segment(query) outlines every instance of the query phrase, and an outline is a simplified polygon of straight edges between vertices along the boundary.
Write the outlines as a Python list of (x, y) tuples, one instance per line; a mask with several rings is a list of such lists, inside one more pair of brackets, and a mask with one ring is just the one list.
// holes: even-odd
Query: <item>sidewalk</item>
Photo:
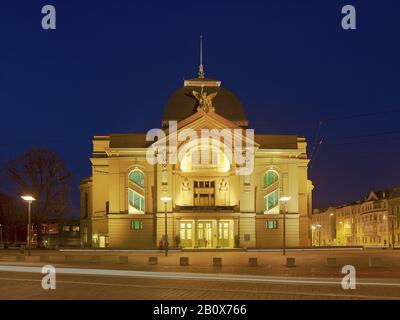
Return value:
[[(342, 265), (352, 265), (356, 268), (358, 276), (365, 277), (400, 277), (400, 255), (398, 251), (384, 251), (324, 252), (290, 252), (285, 256), (276, 252), (170, 252), (167, 257), (161, 252), (66, 252), (42, 250), (33, 250), (31, 258), (12, 250), (0, 250), (0, 263), (11, 264), (33, 264), (37, 265), (50, 264), (61, 267), (109, 268), (125, 270), (158, 271), (221, 273), (259, 275), (310, 276), (323, 276), (342, 277), (341, 271)], [(286, 257), (295, 258), (296, 267), (286, 267)], [(213, 266), (213, 257), (222, 257), (222, 266), (218, 267)], [(180, 266), (180, 257), (189, 257), (189, 266)], [(249, 260), (252, 256), (257, 258), (257, 266), (248, 266)], [(327, 257), (336, 259), (336, 265), (327, 266)], [(149, 266), (149, 257), (157, 257), (157, 264)], [(374, 266), (370, 267), (370, 258), (374, 259)]]

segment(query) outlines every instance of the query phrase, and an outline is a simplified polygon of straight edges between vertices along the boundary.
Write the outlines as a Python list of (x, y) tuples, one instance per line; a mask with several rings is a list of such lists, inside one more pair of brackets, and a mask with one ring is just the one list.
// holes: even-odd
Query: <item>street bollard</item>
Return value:
[(28, 262), (39, 262), (41, 261), (41, 257), (36, 255), (32, 255), (34, 256), (25, 256), (25, 260), (23, 261)]
[(213, 257), (213, 266), (216, 267), (221, 267), (222, 265), (222, 258), (220, 257)]
[(295, 260), (295, 258), (291, 257), (287, 257), (286, 264), (287, 267), (296, 267)]
[(258, 265), (258, 261), (257, 257), (249, 257), (248, 264), (249, 267), (256, 267)]
[(330, 267), (336, 267), (337, 265), (336, 258), (328, 257), (327, 260), (327, 266)]
[(62, 262), (66, 261), (66, 257), (65, 255), (61, 255), (58, 254), (54, 255), (50, 255), (49, 257), (49, 261), (54, 262)]
[(180, 265), (183, 266), (189, 266), (189, 257), (180, 257)]
[(20, 252), (21, 254), (25, 254), (25, 245), (21, 245), (20, 248)]
[(17, 258), (16, 261), (21, 262), (25, 261), (25, 257), (27, 256), (21, 255), (20, 255), (15, 258)]
[(93, 263), (100, 263), (100, 256), (96, 255), (92, 255), (94, 256), (91, 256), (91, 258), (90, 262)]
[(149, 257), (148, 260), (148, 264), (151, 265), (157, 265), (158, 263), (158, 257)]
[(47, 255), (40, 255), (40, 262), (48, 262), (50, 261), (50, 257)]
[(369, 257), (369, 267), (382, 267), (383, 265), (381, 258), (377, 257)]
[(128, 262), (128, 256), (119, 256), (118, 259), (118, 263), (123, 264), (127, 264)]
[(18, 257), (18, 255), (2, 255), (1, 258), (1, 260), (8, 261), (17, 261)]

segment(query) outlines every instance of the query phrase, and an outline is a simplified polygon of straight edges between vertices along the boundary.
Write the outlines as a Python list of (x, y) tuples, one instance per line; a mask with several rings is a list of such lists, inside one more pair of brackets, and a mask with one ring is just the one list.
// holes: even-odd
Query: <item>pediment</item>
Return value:
[[(186, 129), (190, 129), (196, 131), (200, 138), (202, 128), (211, 130), (214, 129), (220, 130), (227, 129), (232, 130), (232, 134), (234, 133), (236, 138), (239, 130), (240, 130), (240, 138), (243, 144), (244, 143), (248, 142), (248, 144), (253, 143), (255, 149), (258, 149), (260, 145), (254, 141), (250, 141), (246, 136), (246, 129), (243, 128), (223, 117), (214, 112), (210, 112), (206, 113), (200, 108), (196, 113), (178, 122), (177, 125), (176, 131), (179, 136), (180, 131), (181, 132)], [(165, 139), (160, 139), (159, 142), (164, 144), (165, 140), (169, 142), (170, 135), (169, 130), (170, 129), (166, 130), (166, 135)], [(183, 141), (177, 145), (184, 143)]]
[(373, 192), (370, 192), (370, 193), (367, 198), (367, 201), (375, 200), (379, 200), (378, 196)]

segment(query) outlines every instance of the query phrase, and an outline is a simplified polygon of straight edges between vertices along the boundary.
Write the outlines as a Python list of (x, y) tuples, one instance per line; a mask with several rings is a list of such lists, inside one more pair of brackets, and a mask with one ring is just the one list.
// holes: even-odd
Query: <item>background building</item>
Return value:
[(312, 217), (310, 226), (311, 232), (311, 245), (316, 246), (327, 246), (336, 245), (336, 219), (335, 214), (336, 212), (336, 208), (331, 207), (323, 210), (314, 209)]
[(312, 238), (312, 245), (332, 245), (347, 246), (351, 245), (374, 246), (386, 247), (387, 246), (399, 246), (400, 242), (400, 188), (392, 188), (384, 191), (379, 191), (371, 192), (365, 197), (359, 201), (349, 204), (322, 210), (314, 210), (311, 220)]
[[(42, 231), (42, 242), (41, 247), (46, 248), (71, 247), (81, 247), (80, 224), (79, 219), (69, 219), (54, 219), (48, 222), (41, 225)], [(34, 226), (32, 231), (33, 238), (31, 244), (37, 244), (36, 238), (37, 234), (37, 226)]]
[[(150, 164), (146, 159), (146, 153), (152, 142), (146, 141), (146, 133), (96, 135), (93, 140), (92, 167), (92, 176), (80, 183), (81, 205), (81, 231), (82, 241), (85, 246), (123, 248), (153, 248), (162, 246), (165, 232), (165, 204), (159, 198), (167, 196), (173, 199), (167, 203), (167, 233), (170, 246), (196, 248), (228, 248), (239, 247), (254, 248), (281, 247), (283, 240), (282, 204), (278, 200), (283, 194), (292, 198), (287, 205), (286, 229), (288, 246), (309, 246), (309, 221), (312, 205), (312, 185), (307, 176), (306, 138), (290, 135), (255, 135), (254, 171), (249, 175), (236, 175), (238, 164), (228, 159), (221, 149), (216, 149), (209, 141), (191, 146), (179, 143), (178, 150), (187, 147), (184, 158), (177, 164)], [(222, 87), (220, 81), (205, 78), (200, 65), (199, 77), (185, 82), (169, 99), (162, 120), (162, 128), (169, 138), (168, 123), (176, 120), (178, 136), (184, 129), (191, 129), (198, 133), (204, 128), (226, 130), (240, 129), (242, 133), (241, 139), (245, 140), (244, 130), (249, 126), (243, 105), (233, 93)], [(212, 158), (215, 154), (218, 161), (209, 165), (196, 164), (192, 161), (194, 151), (205, 150)], [(198, 97), (205, 92), (208, 106)]]

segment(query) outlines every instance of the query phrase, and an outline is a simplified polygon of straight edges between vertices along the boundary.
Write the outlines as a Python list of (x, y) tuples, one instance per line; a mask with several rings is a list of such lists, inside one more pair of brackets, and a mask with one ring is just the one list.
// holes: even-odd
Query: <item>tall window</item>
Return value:
[(144, 213), (145, 209), (145, 200), (144, 196), (135, 191), (131, 189), (128, 189), (129, 207), (129, 212), (130, 214), (137, 213)]
[(144, 183), (144, 176), (143, 172), (138, 169), (133, 169), (135, 170), (131, 171), (128, 177), (129, 181), (128, 194), (128, 214), (142, 213), (146, 212), (145, 211), (145, 206)]
[(264, 178), (263, 183), (264, 188), (270, 187), (271, 186), (277, 182), (278, 182), (279, 178), (278, 174), (274, 171), (273, 170), (269, 170), (264, 174)]
[(273, 214), (279, 214), (279, 177), (277, 172), (273, 170), (268, 170), (264, 175), (263, 179), (263, 183), (266, 193), (264, 197), (264, 213)]
[(136, 169), (129, 174), (129, 180), (135, 184), (143, 188), (144, 186), (144, 175), (140, 170)]
[[(270, 193), (264, 198), (265, 202), (265, 211), (269, 212), (267, 213), (273, 213), (270, 211), (277, 211), (273, 209), (278, 209), (279, 199), (279, 197), (278, 190), (275, 190)], [(273, 212), (276, 213), (278, 212)]]

